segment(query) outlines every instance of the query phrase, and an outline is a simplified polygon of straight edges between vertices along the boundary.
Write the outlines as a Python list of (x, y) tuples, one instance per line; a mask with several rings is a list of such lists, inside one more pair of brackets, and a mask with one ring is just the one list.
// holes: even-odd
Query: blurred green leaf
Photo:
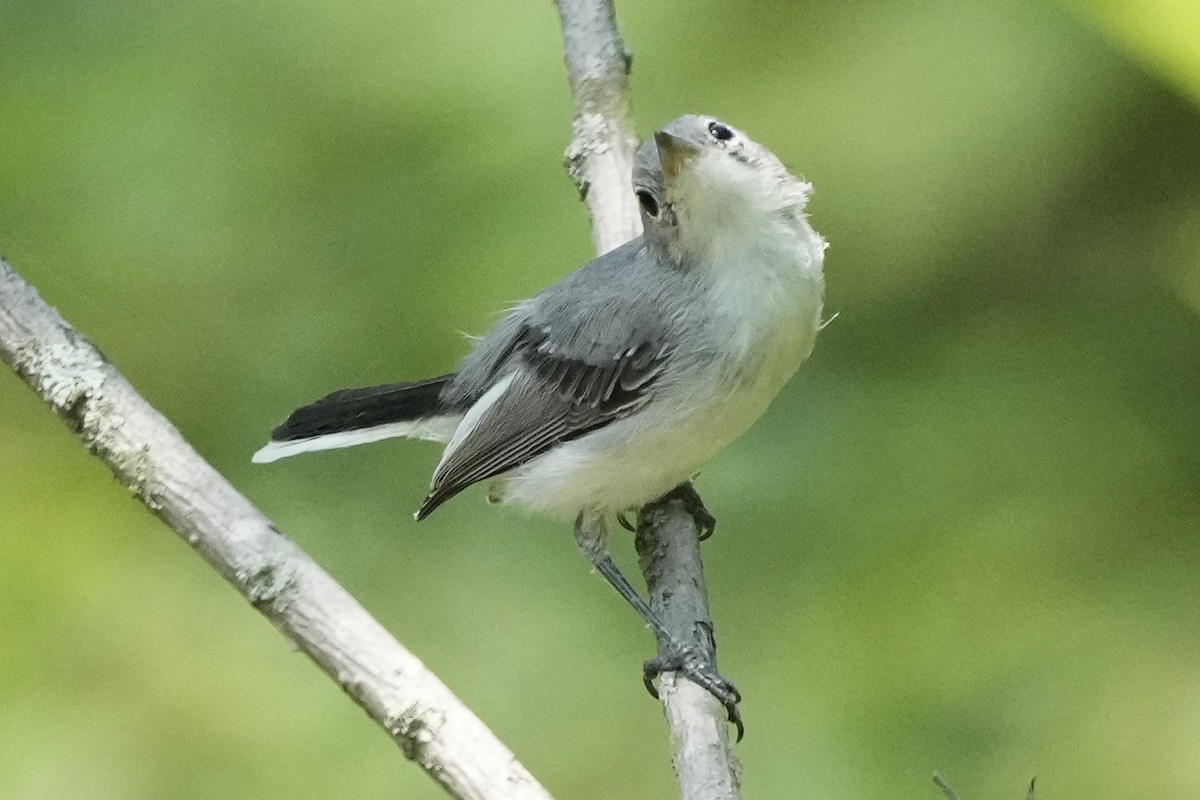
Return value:
[(1142, 0), (1138, 2), (1123, 2), (1119, 0), (1070, 0), (1071, 4), (1096, 23), (1111, 37), (1140, 61), (1197, 101), (1200, 101), (1200, 49), (1196, 45), (1200, 38), (1200, 5), (1190, 0)]

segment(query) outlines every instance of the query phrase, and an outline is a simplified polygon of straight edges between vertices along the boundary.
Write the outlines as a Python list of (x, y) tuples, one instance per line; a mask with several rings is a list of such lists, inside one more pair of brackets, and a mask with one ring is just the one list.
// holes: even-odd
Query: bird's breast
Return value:
[(811, 352), (820, 326), (824, 289), (822, 270), (824, 244), (817, 236), (781, 235), (775, 232), (775, 241), (765, 234), (753, 243), (744, 243), (710, 271), (712, 278), (708, 293), (710, 323), (707, 338), (716, 363), (718, 379), (749, 388), (755, 387), (774, 395)]

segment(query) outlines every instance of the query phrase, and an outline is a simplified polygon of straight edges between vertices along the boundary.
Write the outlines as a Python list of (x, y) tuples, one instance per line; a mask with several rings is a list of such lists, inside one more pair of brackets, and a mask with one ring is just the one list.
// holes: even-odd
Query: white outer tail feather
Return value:
[(252, 463), (267, 463), (308, 452), (344, 448), (394, 438), (410, 438), (441, 442), (448, 442), (462, 418), (459, 414), (386, 424), (357, 430), (344, 431), (288, 441), (272, 441), (252, 455)]
[(489, 388), (487, 392), (470, 407), (452, 432), (451, 437), (434, 472), (434, 482), (448, 458), (476, 428), (485, 413), (508, 389), (516, 376), (516, 372), (512, 372), (502, 378)]

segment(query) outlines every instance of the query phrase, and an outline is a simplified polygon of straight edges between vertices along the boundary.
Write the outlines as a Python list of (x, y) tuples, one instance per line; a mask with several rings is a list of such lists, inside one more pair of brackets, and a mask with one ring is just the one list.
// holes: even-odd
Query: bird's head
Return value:
[(804, 224), (803, 209), (811, 190), (811, 185), (792, 176), (774, 154), (730, 125), (709, 116), (685, 115), (663, 126), (637, 152), (633, 177), (635, 190), (648, 238), (665, 247), (678, 261), (718, 259), (723, 249), (741, 247), (776, 228)]

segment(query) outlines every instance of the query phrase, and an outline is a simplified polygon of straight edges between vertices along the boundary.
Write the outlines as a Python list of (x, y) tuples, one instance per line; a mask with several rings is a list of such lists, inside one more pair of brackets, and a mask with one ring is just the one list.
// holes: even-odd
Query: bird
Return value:
[(336, 391), (291, 413), (252, 459), (259, 464), (304, 453), (403, 437), (436, 441), (445, 445), (415, 519), (421, 520), (470, 485), (487, 482), (489, 499), (574, 521), (576, 541), (588, 561), (618, 590), (675, 655), (657, 667), (677, 668), (722, 700), (734, 720), (739, 694), (714, 668), (688, 657), (609, 558), (605, 520), (633, 511), (678, 487), (706, 514), (689, 482), (709, 460), (743, 434), (756, 421), (811, 352), (822, 325), (825, 240), (811, 227), (806, 212), (812, 184), (793, 175), (770, 150), (712, 115), (684, 115), (659, 128), (636, 152), (631, 184), (640, 212), (643, 234), (587, 263), (508, 311), (451, 372), (429, 379)]

